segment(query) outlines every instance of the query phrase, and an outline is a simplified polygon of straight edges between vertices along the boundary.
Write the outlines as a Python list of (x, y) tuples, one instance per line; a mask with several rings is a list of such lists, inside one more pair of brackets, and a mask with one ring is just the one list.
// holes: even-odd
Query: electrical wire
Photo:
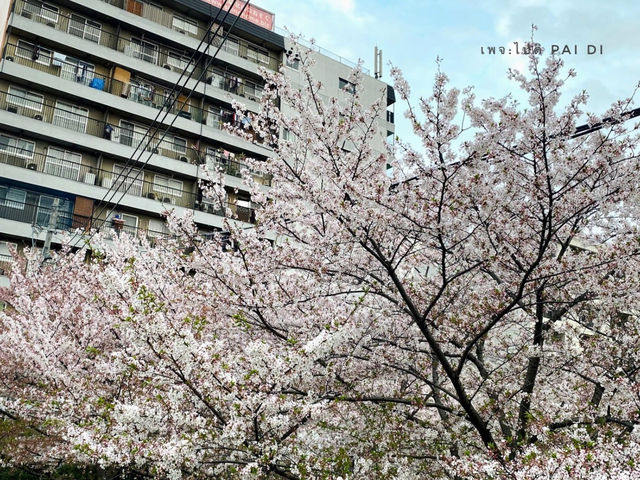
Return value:
[[(195, 72), (192, 68), (183, 85), (177, 88), (197, 54), (201, 54), (195, 64), (201, 62), (205, 58), (209, 56), (201, 73), (186, 98), (181, 104), (185, 105), (192, 96), (195, 90), (206, 75), (209, 67), (215, 59), (238, 20), (250, 2), (246, 2), (232, 24), (224, 35), (214, 54), (210, 55), (211, 41), (218, 37), (218, 32), (235, 4), (236, 0), (232, 2), (231, 6), (228, 10), (224, 9), (228, 0), (225, 0), (215, 17), (210, 13), (211, 20), (205, 36), (201, 40), (197, 48), (191, 56), (188, 64), (184, 67), (180, 77), (165, 100), (163, 107), (158, 113), (152, 124), (146, 131), (142, 141), (138, 145), (108, 190), (97, 205), (101, 205), (104, 201), (104, 205), (94, 216), (99, 223), (98, 217), (107, 209), (108, 203), (113, 203), (113, 198), (120, 192), (121, 196), (110, 209), (115, 210), (133, 184), (138, 178), (152, 157), (153, 151), (133, 178), (126, 173), (131, 164), (139, 162), (145, 151), (154, 139), (155, 135), (163, 128), (154, 124), (163, 123)], [(177, 119), (177, 114), (170, 124), (165, 129), (157, 144), (161, 144)], [(224, 10), (225, 14), (212, 36), (211, 31), (218, 18), (218, 14)], [(87, 244), (94, 237), (100, 227), (100, 225), (87, 240)], [(166, 109), (163, 117), (158, 123), (158, 117)], [(77, 231), (69, 242), (73, 242), (78, 234)], [(201, 52), (201, 47), (205, 42), (207, 38), (206, 47)], [(139, 148), (140, 150), (138, 157), (133, 161)], [(124, 192), (120, 189), (124, 185)], [(143, 139), (147, 139), (146, 144)], [(144, 143), (144, 148), (140, 148)], [(106, 218), (102, 223), (106, 223)], [(128, 184), (124, 183), (129, 180)]]

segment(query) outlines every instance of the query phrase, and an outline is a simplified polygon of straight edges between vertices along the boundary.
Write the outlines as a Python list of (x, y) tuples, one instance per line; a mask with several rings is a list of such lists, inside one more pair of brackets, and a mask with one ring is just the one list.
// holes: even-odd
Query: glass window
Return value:
[(114, 164), (113, 169), (113, 178), (112, 185), (114, 189), (120, 192), (142, 197), (143, 180), (144, 176), (142, 170), (123, 166), (118, 164)]
[(190, 58), (178, 54), (173, 52), (168, 52), (167, 63), (176, 70), (190, 72), (192, 71), (194, 66), (193, 63), (190, 63)]
[(115, 224), (113, 219), (117, 219), (123, 222), (121, 225), (122, 230), (132, 235), (136, 235), (137, 232), (138, 218), (137, 216), (111, 211), (107, 216), (107, 223), (109, 228), (113, 228)]
[(156, 174), (154, 177), (154, 191), (160, 193), (169, 195), (175, 197), (182, 197), (183, 182), (163, 175)]
[(52, 51), (34, 44), (22, 40), (18, 40), (16, 51), (16, 56), (28, 59), (42, 65), (49, 66), (52, 61)]
[(4, 134), (0, 134), (0, 151), (6, 152), (12, 155), (27, 158), (33, 158), (35, 146), (35, 142), (28, 141), (23, 139), (10, 136)]
[(150, 63), (157, 64), (158, 56), (158, 46), (152, 43), (133, 37), (131, 39), (131, 43), (125, 50), (125, 54), (126, 54)]
[[(148, 128), (122, 120), (120, 122), (120, 128), (119, 143), (136, 148), (144, 148), (149, 139), (147, 135)], [(151, 147), (153, 141), (149, 146)]]
[(95, 68), (92, 64), (70, 57), (66, 57), (65, 63), (61, 63), (60, 77), (69, 80), (86, 85), (88, 86), (95, 75)]
[(37, 111), (42, 111), (42, 107), (44, 98), (42, 96), (18, 87), (10, 86), (8, 91), (7, 102)]
[(2, 206), (10, 208), (23, 210), (25, 208), (26, 196), (27, 191), (11, 187), (4, 186), (0, 186), (0, 206)]
[(82, 156), (81, 154), (65, 150), (52, 147), (49, 146), (46, 160), (44, 172), (52, 175), (77, 181), (79, 179)]
[(86, 127), (88, 118), (88, 110), (77, 106), (59, 101), (57, 101), (54, 112), (53, 120), (52, 124), (83, 133), (86, 131)]
[(168, 150), (182, 154), (186, 154), (187, 148), (187, 143), (186, 139), (169, 134), (165, 134), (164, 138), (160, 144), (161, 149)]
[(101, 32), (101, 24), (76, 14), (72, 14), (70, 18), (68, 32), (73, 35), (97, 43), (99, 43)]
[(355, 86), (353, 83), (346, 80), (342, 78), (339, 78), (339, 88), (344, 91), (351, 94), (355, 94)]
[(223, 49), (227, 51), (227, 52), (237, 56), (239, 55), (239, 43), (236, 39), (228, 37), (225, 41), (223, 45)]
[(172, 28), (183, 33), (188, 33), (197, 36), (198, 34), (198, 27), (197, 22), (187, 18), (178, 15), (174, 15), (172, 22)]

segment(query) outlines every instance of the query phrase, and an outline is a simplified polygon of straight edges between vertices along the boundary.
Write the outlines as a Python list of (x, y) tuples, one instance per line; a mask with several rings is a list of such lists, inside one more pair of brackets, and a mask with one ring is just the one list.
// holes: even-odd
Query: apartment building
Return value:
[[(11, 0), (0, 62), (0, 275), (6, 270), (8, 245), (41, 245), (55, 209), (58, 232), (96, 228), (116, 229), (155, 238), (167, 234), (161, 213), (169, 208), (194, 211), (194, 219), (203, 234), (222, 229), (225, 217), (250, 225), (255, 218), (250, 196), (242, 182), (243, 158), (268, 159), (272, 149), (257, 138), (250, 142), (225, 130), (223, 124), (247, 121), (236, 117), (231, 105), (235, 99), (256, 112), (264, 89), (258, 67), (277, 70), (283, 65), (294, 83), (299, 73), (295, 62), (286, 61), (289, 39), (249, 19), (224, 16), (212, 0), (56, 0)], [(314, 72), (326, 87), (326, 96), (348, 95), (351, 64), (335, 56), (315, 52)], [(224, 170), (228, 208), (218, 209), (203, 194), (198, 185), (202, 165)], [(374, 102), (386, 89), (389, 108), (394, 104), (393, 89), (369, 75), (364, 80), (363, 100)], [(184, 71), (193, 75), (179, 96), (172, 91)], [(393, 135), (393, 113), (390, 109), (380, 128)], [(252, 176), (268, 190), (271, 181), (267, 175), (255, 170)], [(198, 49), (206, 53), (204, 61), (191, 61)], [(147, 132), (155, 120), (160, 120), (160, 130)], [(201, 43), (202, 38), (212, 43), (208, 51)]]

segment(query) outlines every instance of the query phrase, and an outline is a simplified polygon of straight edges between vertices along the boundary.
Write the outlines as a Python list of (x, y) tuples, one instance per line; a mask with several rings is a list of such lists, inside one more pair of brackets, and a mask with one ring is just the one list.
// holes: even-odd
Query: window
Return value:
[(45, 165), (44, 172), (52, 175), (77, 181), (79, 178), (82, 156), (81, 154), (65, 150), (52, 147), (49, 146)]
[(16, 51), (16, 56), (28, 59), (42, 65), (49, 66), (52, 60), (52, 51), (22, 40), (18, 40)]
[(95, 75), (95, 69), (94, 65), (88, 63), (71, 57), (66, 57), (65, 63), (61, 63), (60, 77), (69, 80), (88, 86)]
[(239, 43), (237, 39), (232, 38), (228, 37), (223, 44), (223, 47), (225, 51), (234, 55), (239, 56)]
[(193, 63), (190, 63), (190, 58), (178, 54), (173, 52), (168, 53), (167, 61), (168, 65), (180, 71), (184, 70), (187, 72), (191, 72), (194, 67)]
[(150, 139), (146, 136), (148, 128), (125, 121), (120, 120), (120, 129), (119, 142), (124, 145), (130, 146), (136, 148), (141, 147), (143, 148)]
[(4, 186), (0, 186), (0, 206), (6, 207), (14, 209), (18, 209), (23, 210), (25, 206), (26, 198), (27, 191), (11, 187)]
[(137, 58), (150, 63), (157, 64), (158, 56), (158, 45), (133, 37), (131, 39), (131, 44), (125, 48), (125, 53), (135, 58)]
[(288, 141), (293, 139), (293, 136), (288, 128), (283, 128), (282, 134), (281, 139), (282, 137), (282, 140)]
[(247, 58), (255, 63), (261, 63), (267, 65), (269, 64), (269, 55), (268, 51), (260, 49), (256, 47), (247, 47)]
[[(57, 198), (45, 195), (40, 195), (37, 208), (36, 219), (36, 223), (41, 226), (47, 226), (49, 223), (54, 201)], [(56, 228), (61, 229), (67, 229), (71, 227), (72, 219), (72, 203), (65, 199), (59, 198), (57, 223), (56, 224)]]
[(339, 88), (344, 91), (350, 94), (355, 94), (355, 86), (353, 83), (346, 80), (342, 78), (339, 78)]
[(7, 102), (16, 105), (22, 106), (22, 107), (37, 111), (42, 111), (44, 97), (42, 96), (18, 87), (10, 86), (8, 91)]
[(163, 194), (169, 195), (175, 197), (182, 197), (183, 181), (173, 179), (164, 175), (156, 174), (154, 177), (154, 191)]
[(0, 134), (0, 152), (5, 152), (11, 155), (27, 158), (33, 158), (35, 146), (34, 142), (24, 140), (24, 139), (12, 137), (4, 134)]
[(57, 24), (58, 20), (58, 8), (50, 4), (29, 0), (29, 3), (24, 3), (22, 15), (26, 17), (33, 18), (49, 23)]
[(117, 191), (137, 196), (142, 196), (143, 181), (144, 175), (142, 170), (123, 166), (118, 164), (114, 164), (113, 169), (113, 178), (112, 185)]
[(183, 33), (188, 33), (198, 37), (198, 27), (197, 22), (187, 18), (178, 15), (174, 15), (172, 22), (172, 28)]
[(163, 220), (159, 219), (155, 219), (151, 218), (153, 219), (149, 219), (147, 236), (154, 238), (157, 238), (169, 234), (169, 230), (166, 224)]
[(59, 101), (57, 101), (54, 112), (53, 120), (52, 124), (83, 133), (85, 132), (88, 118), (88, 110), (77, 106)]
[(138, 223), (138, 218), (137, 216), (111, 211), (107, 216), (107, 223), (112, 223), (108, 227), (112, 227), (114, 224), (113, 220), (117, 218), (125, 222), (121, 225), (122, 230), (132, 235), (136, 235)]
[(72, 14), (70, 18), (68, 32), (73, 35), (97, 43), (99, 43), (101, 32), (101, 24), (76, 14)]
[(300, 64), (300, 59), (298, 55), (297, 54), (295, 55), (287, 55), (286, 58), (286, 66), (295, 70), (299, 70)]
[(129, 97), (132, 100), (145, 105), (151, 106), (153, 102), (154, 87), (151, 85), (138, 80), (132, 80), (130, 84), (131, 86)]
[(165, 134), (163, 139), (160, 143), (160, 148), (182, 154), (186, 154), (187, 150), (187, 143), (186, 139), (169, 134)]

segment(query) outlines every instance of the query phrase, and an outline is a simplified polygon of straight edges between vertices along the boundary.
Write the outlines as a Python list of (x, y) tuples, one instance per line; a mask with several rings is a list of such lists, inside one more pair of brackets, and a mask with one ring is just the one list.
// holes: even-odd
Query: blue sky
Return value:
[[(389, 81), (389, 61), (403, 70), (414, 95), (429, 95), (438, 56), (443, 59), (442, 70), (451, 78), (451, 84), (461, 88), (473, 85), (478, 98), (499, 97), (515, 90), (515, 85), (505, 77), (508, 67), (524, 68), (526, 64), (523, 58), (516, 55), (481, 55), (480, 46), (513, 47), (514, 40), (522, 42), (530, 37), (532, 23), (537, 25), (536, 39), (548, 52), (552, 45), (577, 47), (578, 53), (562, 55), (567, 67), (573, 67), (579, 75), (567, 84), (566, 96), (585, 89), (591, 94), (587, 110), (597, 114), (603, 112), (614, 101), (631, 95), (640, 78), (640, 37), (637, 33), (640, 22), (640, 2), (626, 0), (557, 0), (553, 1), (531, 0), (498, 1), (494, 0), (459, 1), (451, 0), (407, 0), (385, 1), (361, 0), (252, 0), (254, 4), (275, 13), (277, 25), (316, 40), (318, 45), (352, 60), (363, 59), (366, 67), (372, 68), (374, 45), (382, 49), (385, 66), (383, 79)], [(398, 104), (396, 108), (396, 121), (401, 136), (406, 136), (409, 130), (401, 118), (404, 107)], [(598, 54), (587, 55), (588, 44), (597, 46)], [(598, 53), (602, 44), (603, 54)]]

